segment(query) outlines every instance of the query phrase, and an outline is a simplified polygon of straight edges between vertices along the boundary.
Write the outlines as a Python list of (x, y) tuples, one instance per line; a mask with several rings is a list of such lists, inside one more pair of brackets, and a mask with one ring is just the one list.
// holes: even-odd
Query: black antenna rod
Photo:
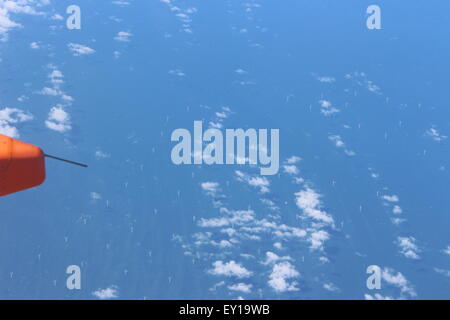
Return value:
[(44, 154), (44, 156), (50, 158), (61, 161), (72, 164), (83, 167), (88, 167), (88, 165), (84, 164), (69, 160), (61, 158), (46, 154)]

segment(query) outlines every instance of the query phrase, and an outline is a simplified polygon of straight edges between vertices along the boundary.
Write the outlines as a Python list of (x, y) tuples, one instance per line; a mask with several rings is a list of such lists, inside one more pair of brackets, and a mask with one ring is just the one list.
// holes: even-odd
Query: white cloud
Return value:
[(305, 189), (295, 193), (296, 199), (296, 203), (297, 207), (301, 209), (303, 213), (315, 220), (320, 221), (327, 224), (334, 224), (333, 218), (324, 211), (320, 210), (321, 204), (320, 200), (320, 196), (317, 192), (310, 188)]
[(102, 199), (101, 195), (99, 193), (95, 192), (91, 192), (90, 195), (91, 199), (94, 200), (98, 200)]
[(323, 286), (323, 288), (331, 292), (338, 292), (339, 290), (339, 288), (332, 283), (324, 283)]
[(346, 74), (345, 77), (347, 79), (354, 79), (354, 80), (358, 86), (364, 87), (371, 92), (375, 93), (380, 95), (381, 93), (380, 87), (376, 85), (370, 80), (368, 80), (365, 73), (356, 71), (357, 72), (349, 73), (351, 74)]
[(95, 53), (95, 50), (87, 46), (81, 45), (82, 44), (69, 43), (68, 45), (69, 49), (73, 52), (74, 56), (88, 55), (91, 54)]
[(275, 248), (281, 250), (283, 247), (281, 242), (275, 242), (273, 245)]
[(235, 225), (240, 226), (254, 221), (254, 216), (255, 214), (253, 210), (229, 210), (225, 208), (220, 208), (220, 212), (226, 216), (222, 216), (224, 217), (206, 219), (204, 218), (200, 219), (198, 225), (201, 227), (222, 227), (230, 225)]
[(306, 236), (306, 231), (302, 229), (285, 225), (285, 224), (278, 225), (274, 223), (272, 227), (274, 229), (273, 234), (278, 237), (284, 239), (292, 238), (294, 237), (301, 238)]
[(262, 264), (267, 265), (275, 263), (279, 261), (289, 261), (293, 259), (289, 256), (279, 256), (276, 254), (272, 252), (268, 251), (267, 253), (266, 251), (266, 260), (262, 262)]
[(225, 285), (225, 281), (221, 281), (215, 284), (210, 288), (209, 287), (209, 291), (216, 291), (218, 287), (224, 286)]
[(396, 195), (385, 195), (384, 194), (383, 199), (389, 202), (397, 202), (399, 201), (399, 197)]
[(382, 294), (375, 293), (374, 295), (366, 294), (364, 294), (365, 300), (395, 300), (391, 297), (385, 296), (380, 295)]
[(64, 19), (63, 16), (62, 16), (59, 14), (55, 14), (51, 16), (51, 19), (54, 20), (62, 20)]
[(275, 203), (275, 202), (269, 199), (263, 198), (259, 200), (270, 209), (274, 211), (278, 211), (279, 209), (279, 208)]
[(57, 96), (61, 94), (62, 93), (58, 90), (54, 88), (44, 87), (39, 93), (43, 95)]
[(219, 183), (215, 182), (203, 182), (202, 184), (201, 182), (201, 187), (208, 195), (215, 196), (217, 193), (219, 189)]
[(236, 169), (235, 173), (237, 177), (238, 181), (246, 182), (248, 184), (253, 187), (258, 188), (261, 193), (266, 193), (270, 191), (269, 186), (270, 186), (270, 182), (269, 181), (266, 177), (258, 176), (251, 176)]
[(130, 41), (130, 37), (133, 35), (131, 33), (123, 31), (120, 31), (114, 39), (121, 42), (126, 42)]
[(328, 139), (335, 143), (336, 147), (341, 148), (339, 147), (344, 147), (345, 145), (345, 144), (342, 139), (339, 135), (331, 135), (327, 138), (330, 138)]
[(228, 114), (224, 112), (217, 112), (215, 113), (216, 117), (223, 119), (227, 118), (228, 116)]
[(235, 70), (235, 73), (240, 74), (245, 74), (248, 72), (243, 69), (239, 68)]
[(285, 161), (289, 164), (294, 164), (299, 162), (300, 160), (301, 162), (301, 158), (297, 156), (292, 156)]
[(331, 83), (335, 82), (335, 78), (334, 77), (324, 76), (317, 76), (316, 79), (321, 82), (324, 83)]
[(426, 135), (430, 137), (435, 141), (440, 142), (448, 138), (447, 137), (447, 136), (440, 134), (436, 128), (433, 127), (429, 129), (425, 132)]
[(30, 48), (33, 49), (40, 49), (40, 46), (38, 42), (31, 42), (30, 44)]
[(275, 291), (279, 292), (294, 291), (298, 291), (297, 283), (296, 281), (288, 282), (289, 279), (298, 277), (300, 274), (291, 263), (286, 261), (278, 263), (273, 266), (271, 274), (270, 274), (268, 283)]
[(319, 230), (311, 233), (309, 237), (309, 240), (311, 244), (310, 248), (313, 250), (323, 250), (324, 243), (329, 239), (329, 233), (323, 230)]
[(31, 6), (34, 5), (38, 5), (40, 6), (48, 4), (48, 1), (40, 1), (38, 2), (30, 0), (8, 1), (2, 0), (0, 3), (0, 40), (5, 42), (8, 38), (8, 32), (13, 29), (23, 27), (22, 25), (12, 20), (11, 15), (14, 14), (42, 15), (44, 13), (36, 11), (37, 10)]
[(100, 289), (96, 291), (95, 290), (92, 294), (96, 297), (103, 300), (108, 299), (117, 298), (118, 296), (118, 290), (116, 286), (112, 286), (105, 289)]
[(219, 122), (214, 122), (210, 121), (209, 124), (210, 127), (213, 128), (221, 129), (224, 126)]
[(0, 110), (0, 133), (14, 138), (18, 138), (19, 134), (18, 129), (13, 125), (20, 123), (32, 120), (34, 116), (29, 113), (16, 108), (5, 108)]
[(366, 83), (367, 87), (368, 90), (374, 93), (380, 94), (381, 93), (380, 91), (380, 87), (374, 84), (372, 81), (368, 80)]
[(330, 101), (326, 100), (319, 100), (319, 105), (323, 108), (328, 108), (332, 106), (332, 103)]
[(198, 225), (201, 227), (221, 227), (228, 226), (230, 223), (228, 219), (226, 218), (214, 218), (206, 219), (202, 218), (199, 222)]
[(111, 3), (121, 6), (128, 6), (130, 3), (128, 1), (116, 0), (118, 1), (114, 1)]
[(413, 237), (398, 237), (397, 240), (397, 244), (400, 248), (400, 252), (407, 258), (414, 259), (420, 259), (420, 257), (418, 254), (420, 250), (416, 244), (416, 239)]
[(400, 218), (391, 218), (391, 222), (395, 225), (399, 225), (407, 220)]
[(174, 70), (169, 70), (168, 74), (179, 76), (182, 77), (187, 75), (180, 69), (172, 69)]
[(283, 165), (283, 168), (284, 172), (285, 172), (291, 175), (297, 175), (299, 172), (299, 170), (297, 166), (293, 165)]
[(99, 150), (98, 149), (95, 153), (95, 157), (98, 159), (100, 159), (109, 158), (110, 156), (111, 155), (103, 151)]
[(443, 251), (445, 254), (450, 255), (450, 245), (448, 245), (446, 249), (443, 250)]
[(214, 268), (208, 271), (214, 275), (231, 277), (244, 278), (250, 277), (252, 274), (252, 272), (248, 270), (244, 267), (232, 260), (226, 263), (223, 263), (223, 261), (219, 260), (213, 263)]
[[(346, 145), (345, 144), (340, 135), (331, 135), (328, 137), (330, 141), (334, 142), (336, 147), (339, 148), (345, 148)], [(344, 152), (349, 156), (354, 156), (357, 154), (353, 151), (348, 149), (345, 149)]]
[(392, 210), (394, 214), (401, 214), (402, 212), (402, 210), (400, 206), (396, 205), (392, 208), (394, 209)]
[(51, 73), (49, 74), (49, 78), (53, 79), (54, 78), (63, 78), (63, 75), (61, 71), (56, 69), (53, 69)]
[(69, 115), (62, 107), (63, 106), (58, 106), (54, 107), (50, 110), (48, 118), (45, 122), (46, 125), (49, 129), (57, 131), (62, 133), (71, 130), (70, 116)]
[(442, 269), (438, 268), (434, 268), (434, 271), (445, 276), (450, 278), (450, 270)]
[(382, 272), (382, 278), (389, 284), (399, 288), (403, 296), (405, 294), (409, 296), (414, 297), (417, 295), (414, 289), (410, 283), (400, 272), (396, 272), (391, 268), (384, 268)]

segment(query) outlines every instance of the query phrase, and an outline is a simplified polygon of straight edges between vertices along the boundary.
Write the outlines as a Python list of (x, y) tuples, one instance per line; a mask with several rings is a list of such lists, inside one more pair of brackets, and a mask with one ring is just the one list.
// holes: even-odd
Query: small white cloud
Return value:
[(39, 93), (43, 95), (56, 96), (60, 95), (61, 93), (60, 91), (54, 88), (44, 87)]
[(300, 160), (301, 162), (301, 158), (297, 156), (292, 156), (285, 161), (289, 164), (295, 164), (299, 162)]
[(206, 192), (208, 195), (215, 196), (217, 193), (219, 189), (219, 183), (215, 182), (202, 182), (201, 185), (202, 190)]
[(391, 222), (395, 225), (399, 225), (407, 220), (400, 218), (391, 218)]
[(96, 297), (103, 300), (108, 299), (118, 298), (118, 290), (116, 286), (112, 286), (105, 289), (100, 289), (96, 291), (95, 290), (92, 294)]
[(392, 210), (394, 214), (401, 214), (402, 212), (402, 210), (400, 206), (396, 205), (392, 208), (394, 209)]
[(319, 105), (323, 108), (328, 108), (332, 106), (332, 103), (330, 101), (326, 100), (319, 100)]
[(299, 172), (299, 170), (297, 166), (293, 165), (283, 165), (283, 170), (288, 174), (293, 175), (297, 175)]
[(248, 72), (243, 69), (239, 68), (235, 70), (235, 73), (242, 75), (242, 74), (246, 74)]
[(416, 239), (413, 237), (398, 237), (397, 240), (397, 244), (400, 248), (400, 252), (407, 258), (414, 259), (420, 259), (420, 257), (418, 254), (420, 250), (416, 244)]
[(434, 268), (434, 271), (445, 276), (450, 278), (450, 270), (442, 269), (438, 268)]
[(95, 153), (95, 157), (98, 159), (103, 159), (111, 157), (109, 156), (111, 155), (103, 151), (99, 150), (98, 149)]
[(33, 115), (29, 113), (16, 108), (5, 108), (0, 110), (0, 133), (14, 138), (19, 138), (19, 130), (13, 125), (28, 121), (33, 120)]
[(443, 252), (448, 255), (450, 255), (450, 245), (448, 245), (447, 248), (444, 249)]
[(223, 263), (223, 261), (219, 260), (213, 263), (214, 268), (208, 271), (214, 275), (232, 277), (243, 278), (247, 278), (251, 276), (252, 272), (248, 270), (244, 267), (232, 260), (226, 263)]
[(54, 20), (62, 20), (64, 19), (63, 16), (62, 16), (59, 14), (55, 14), (51, 16), (51, 19)]
[(374, 84), (372, 81), (368, 80), (366, 83), (367, 87), (368, 90), (374, 93), (381, 94), (380, 89), (380, 87)]
[[(17, 14), (40, 15), (44, 15), (44, 13), (36, 11), (36, 9), (31, 6), (36, 3), (26, 0), (22, 0), (20, 1), (0, 1), (0, 41), (4, 41), (8, 40), (8, 32), (15, 28), (19, 28), (23, 27), (21, 24), (11, 20), (11, 14)], [(45, 0), (36, 4), (39, 6), (48, 5), (49, 1)]]
[(387, 201), (390, 202), (397, 202), (399, 201), (399, 197), (396, 195), (384, 195), (382, 198)]
[(74, 56), (89, 55), (95, 53), (95, 50), (87, 46), (79, 44), (71, 43), (68, 44), (69, 49), (73, 52)]
[(210, 227), (214, 228), (215, 227), (222, 227), (227, 226), (231, 223), (230, 222), (227, 218), (225, 218), (221, 217), (223, 218), (219, 218), (203, 219), (205, 218), (200, 219), (199, 223), (197, 224), (201, 227), (207, 228)]
[(183, 77), (187, 75), (181, 70), (179, 69), (172, 69), (174, 70), (169, 70), (168, 74), (169, 72), (169, 74), (178, 76)]
[(262, 262), (262, 264), (267, 265), (275, 263), (281, 261), (289, 261), (293, 259), (289, 256), (279, 256), (276, 254), (272, 252), (268, 251), (267, 253), (266, 251), (266, 260)]
[(448, 138), (444, 135), (438, 132), (439, 131), (435, 128), (433, 127), (429, 129), (425, 132), (426, 135), (430, 137), (435, 141), (440, 142)]
[(311, 244), (310, 247), (313, 250), (318, 250), (322, 251), (324, 246), (324, 244), (328, 239), (329, 241), (329, 233), (324, 230), (319, 230), (311, 233), (309, 237), (309, 240)]
[(281, 250), (283, 247), (281, 242), (275, 242), (273, 246), (277, 249)]
[(30, 48), (33, 49), (38, 50), (36, 49), (40, 49), (40, 46), (38, 42), (31, 42), (30, 44)]
[[(331, 141), (334, 142), (336, 147), (339, 148), (345, 148), (346, 145), (345, 144), (340, 135), (331, 135), (327, 138)], [(346, 154), (349, 156), (354, 156), (357, 154), (353, 151), (348, 149), (344, 149), (345, 154)]]
[(123, 31), (120, 31), (114, 39), (117, 41), (124, 42), (129, 42), (132, 35), (131, 33)]
[(297, 207), (301, 209), (306, 216), (310, 217), (315, 220), (320, 221), (327, 224), (334, 224), (333, 218), (324, 211), (320, 209), (321, 205), (320, 198), (321, 197), (317, 192), (310, 188), (305, 189), (295, 193), (296, 199), (296, 203)]
[(237, 177), (238, 181), (240, 181), (244, 182), (253, 187), (258, 188), (261, 193), (267, 193), (271, 190), (269, 188), (270, 184), (269, 180), (265, 177), (259, 176), (251, 176), (236, 169), (235, 173)]
[(384, 268), (382, 272), (382, 278), (389, 284), (399, 288), (402, 294), (403, 295), (407, 295), (413, 297), (417, 295), (414, 289), (407, 279), (400, 272), (396, 272), (391, 268)]
[(54, 107), (50, 110), (48, 118), (45, 122), (46, 125), (49, 129), (63, 133), (64, 132), (71, 130), (70, 116), (69, 115), (62, 107), (63, 106), (58, 106)]
[(381, 294), (375, 293), (374, 295), (366, 294), (364, 294), (365, 300), (395, 300), (391, 297), (387, 296), (382, 296)]
[(227, 118), (228, 115), (224, 112), (216, 112), (215, 114), (217, 118), (223, 119)]
[(324, 283), (323, 286), (323, 288), (331, 292), (338, 292), (339, 290), (339, 288), (332, 283)]
[(292, 264), (286, 261), (287, 262), (282, 262), (278, 263), (273, 266), (271, 274), (270, 274), (268, 283), (275, 291), (280, 292), (294, 291), (298, 291), (297, 282), (295, 281), (289, 282), (288, 280), (292, 278), (296, 278), (300, 275), (299, 273)]
[(335, 143), (336, 147), (340, 148), (345, 146), (345, 144), (342, 139), (339, 135), (331, 135), (327, 138), (330, 138), (328, 139)]
[(212, 128), (222, 129), (221, 128), (223, 127), (222, 123), (218, 122), (211, 122), (213, 121), (209, 122), (209, 126)]
[(130, 3), (128, 1), (116, 0), (118, 1), (114, 1), (111, 3), (121, 6), (128, 6)]
[(317, 76), (316, 79), (321, 82), (324, 83), (331, 83), (335, 82), (335, 78), (334, 77), (324, 76)]
[(94, 200), (98, 200), (102, 199), (101, 195), (99, 193), (95, 192), (91, 192), (90, 195), (91, 199)]

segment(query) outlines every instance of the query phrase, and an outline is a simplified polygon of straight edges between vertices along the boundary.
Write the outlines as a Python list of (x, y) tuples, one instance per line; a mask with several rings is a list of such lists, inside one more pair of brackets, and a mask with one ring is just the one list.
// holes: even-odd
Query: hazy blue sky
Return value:
[[(450, 204), (449, 200), (450, 68), (450, 4), (444, 1), (289, 0), (225, 1), (134, 0), (112, 1), (0, 0), (0, 132), (42, 147), (45, 152), (90, 164), (87, 170), (47, 159), (47, 180), (42, 186), (0, 199), (0, 298), (7, 299), (183, 299), (384, 299), (448, 299), (450, 290)], [(263, 177), (257, 165), (176, 165), (171, 162), (172, 132), (179, 127), (192, 131), (196, 119), (206, 128), (279, 129), (279, 173)], [(66, 268), (73, 264), (81, 269), (81, 289), (68, 290)], [(368, 265), (381, 268), (381, 289), (370, 290), (366, 285)], [(77, 5), (81, 11), (81, 29), (67, 29), (68, 6)], [(367, 28), (368, 6), (376, 4), (381, 11), (381, 29)]]

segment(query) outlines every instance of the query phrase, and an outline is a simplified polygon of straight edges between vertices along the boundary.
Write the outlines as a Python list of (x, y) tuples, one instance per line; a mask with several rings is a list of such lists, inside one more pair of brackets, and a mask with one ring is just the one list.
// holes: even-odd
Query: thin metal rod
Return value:
[(44, 156), (50, 158), (61, 161), (65, 162), (79, 166), (84, 167), (88, 167), (88, 165), (84, 164), (69, 160), (53, 156), (52, 155), (44, 154)]

